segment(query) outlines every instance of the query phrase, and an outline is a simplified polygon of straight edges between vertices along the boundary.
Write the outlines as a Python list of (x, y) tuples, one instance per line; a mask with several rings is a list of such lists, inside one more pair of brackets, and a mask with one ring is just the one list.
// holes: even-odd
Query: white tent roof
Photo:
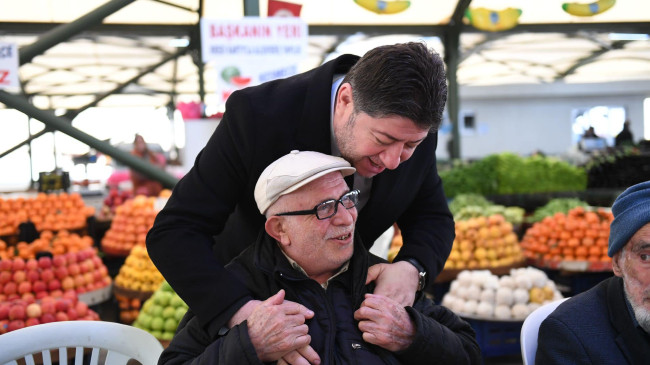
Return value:
[[(199, 74), (190, 52), (162, 65), (151, 72), (145, 70), (180, 50), (172, 44), (179, 39), (188, 39), (199, 19), (198, 11), (201, 6), (205, 18), (238, 18), (244, 16), (244, 2), (229, 0), (166, 0), (137, 0), (105, 19), (104, 25), (89, 29), (64, 42), (59, 43), (19, 68), (24, 92), (38, 108), (75, 110), (89, 104), (105, 93), (112, 94), (99, 102), (99, 106), (165, 105), (172, 101), (198, 101)], [(593, 17), (577, 17), (562, 11), (562, 0), (474, 0), (469, 7), (487, 7), (495, 10), (515, 6), (522, 10), (519, 25), (510, 31), (493, 33), (479, 31), (468, 25), (462, 26), (458, 83), (463, 86), (553, 82), (578, 83), (636, 80), (650, 80), (650, 1), (618, 0), (611, 9)], [(339, 53), (362, 53), (378, 44), (425, 38), (430, 46), (444, 54), (443, 42), (435, 35), (445, 31), (459, 2), (465, 0), (413, 0), (406, 12), (390, 15), (379, 15), (362, 8), (352, 0), (336, 0), (322, 1), (290, 0), (303, 5), (301, 16), (310, 26), (309, 58), (300, 65), (304, 71)], [(0, 42), (16, 42), (21, 47), (34, 43), (49, 29), (75, 20), (104, 4), (107, 0), (22, 0), (11, 4), (10, 11), (0, 11)], [(216, 72), (207, 64), (204, 75), (208, 104), (215, 87)], [(641, 33), (639, 40), (630, 40), (631, 35), (618, 36), (612, 33)], [(260, 14), (266, 14), (267, 0), (259, 2)], [(406, 32), (410, 35), (390, 34)]]

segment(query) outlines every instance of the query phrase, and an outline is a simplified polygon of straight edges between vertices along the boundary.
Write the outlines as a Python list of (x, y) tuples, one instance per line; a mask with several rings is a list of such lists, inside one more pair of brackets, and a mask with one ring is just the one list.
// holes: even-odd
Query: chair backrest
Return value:
[(129, 360), (134, 359), (144, 365), (152, 365), (157, 363), (159, 357), (163, 350), (161, 343), (151, 334), (138, 328), (118, 323), (101, 321), (62, 321), (43, 324), (27, 327), (0, 335), (0, 364), (7, 365), (16, 365), (18, 359), (24, 359), (25, 364), (32, 365), (36, 362), (46, 365), (50, 365), (54, 362), (63, 365), (68, 364), (68, 360), (75, 360), (71, 364), (85, 364), (84, 357), (90, 358), (89, 364), (125, 365)]
[(563, 302), (568, 298), (564, 298), (544, 305), (535, 310), (527, 316), (522, 325), (520, 339), (521, 351), (524, 365), (534, 365), (537, 348), (538, 331), (541, 324), (547, 316), (551, 313)]

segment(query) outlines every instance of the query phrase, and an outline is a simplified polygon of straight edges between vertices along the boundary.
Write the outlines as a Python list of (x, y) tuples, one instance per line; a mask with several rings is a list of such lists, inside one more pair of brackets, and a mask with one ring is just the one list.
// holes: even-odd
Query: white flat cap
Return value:
[(261, 174), (256, 184), (254, 194), (258, 208), (262, 214), (266, 213), (267, 209), (283, 195), (290, 193), (318, 178), (334, 171), (340, 171), (344, 177), (353, 174), (356, 170), (347, 161), (340, 157), (336, 157), (313, 151), (301, 151), (293, 150), (288, 154), (278, 159), (269, 165)]

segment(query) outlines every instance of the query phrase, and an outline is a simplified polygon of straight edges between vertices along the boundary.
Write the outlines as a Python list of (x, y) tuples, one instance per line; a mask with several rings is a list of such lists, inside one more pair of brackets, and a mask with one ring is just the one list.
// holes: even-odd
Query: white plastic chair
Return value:
[[(104, 364), (111, 365), (124, 365), (132, 359), (136, 360), (144, 365), (151, 365), (156, 364), (163, 348), (160, 342), (151, 334), (143, 330), (130, 326), (113, 322), (97, 321), (64, 321), (43, 324), (27, 327), (0, 335), (0, 364), (9, 365), (17, 365), (19, 360), (24, 359), (25, 365), (35, 365), (35, 359), (45, 365), (50, 365), (54, 362), (63, 365), (68, 364), (69, 349), (74, 352), (71, 363), (79, 365), (83, 363), (85, 353), (90, 355), (90, 365)], [(54, 350), (54, 361), (49, 350)]]
[(564, 298), (544, 305), (535, 310), (527, 316), (522, 325), (520, 339), (521, 351), (524, 365), (534, 365), (538, 342), (538, 331), (541, 324), (547, 316), (551, 313), (563, 302), (570, 298)]

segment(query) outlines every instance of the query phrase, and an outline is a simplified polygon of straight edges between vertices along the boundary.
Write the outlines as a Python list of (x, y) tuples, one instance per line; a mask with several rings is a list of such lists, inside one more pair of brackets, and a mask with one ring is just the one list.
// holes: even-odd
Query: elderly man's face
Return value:
[[(314, 215), (289, 216), (277, 217), (282, 219), (284, 229), (284, 233), (280, 242), (286, 254), (294, 260), (314, 279), (320, 282), (320, 278), (327, 279), (352, 256), (353, 250), (354, 225), (357, 218), (356, 208), (346, 209), (339, 203), (337, 213), (329, 219), (320, 220)], [(303, 210), (310, 209), (322, 202), (329, 199), (338, 199), (350, 190), (339, 172), (333, 172), (317, 179), (302, 187), (294, 192), (283, 197), (283, 208), (289, 210)]]
[(615, 274), (623, 278), (626, 294), (634, 310), (637, 320), (646, 331), (650, 331), (650, 222), (636, 232), (629, 241), (613, 258), (613, 269)]

